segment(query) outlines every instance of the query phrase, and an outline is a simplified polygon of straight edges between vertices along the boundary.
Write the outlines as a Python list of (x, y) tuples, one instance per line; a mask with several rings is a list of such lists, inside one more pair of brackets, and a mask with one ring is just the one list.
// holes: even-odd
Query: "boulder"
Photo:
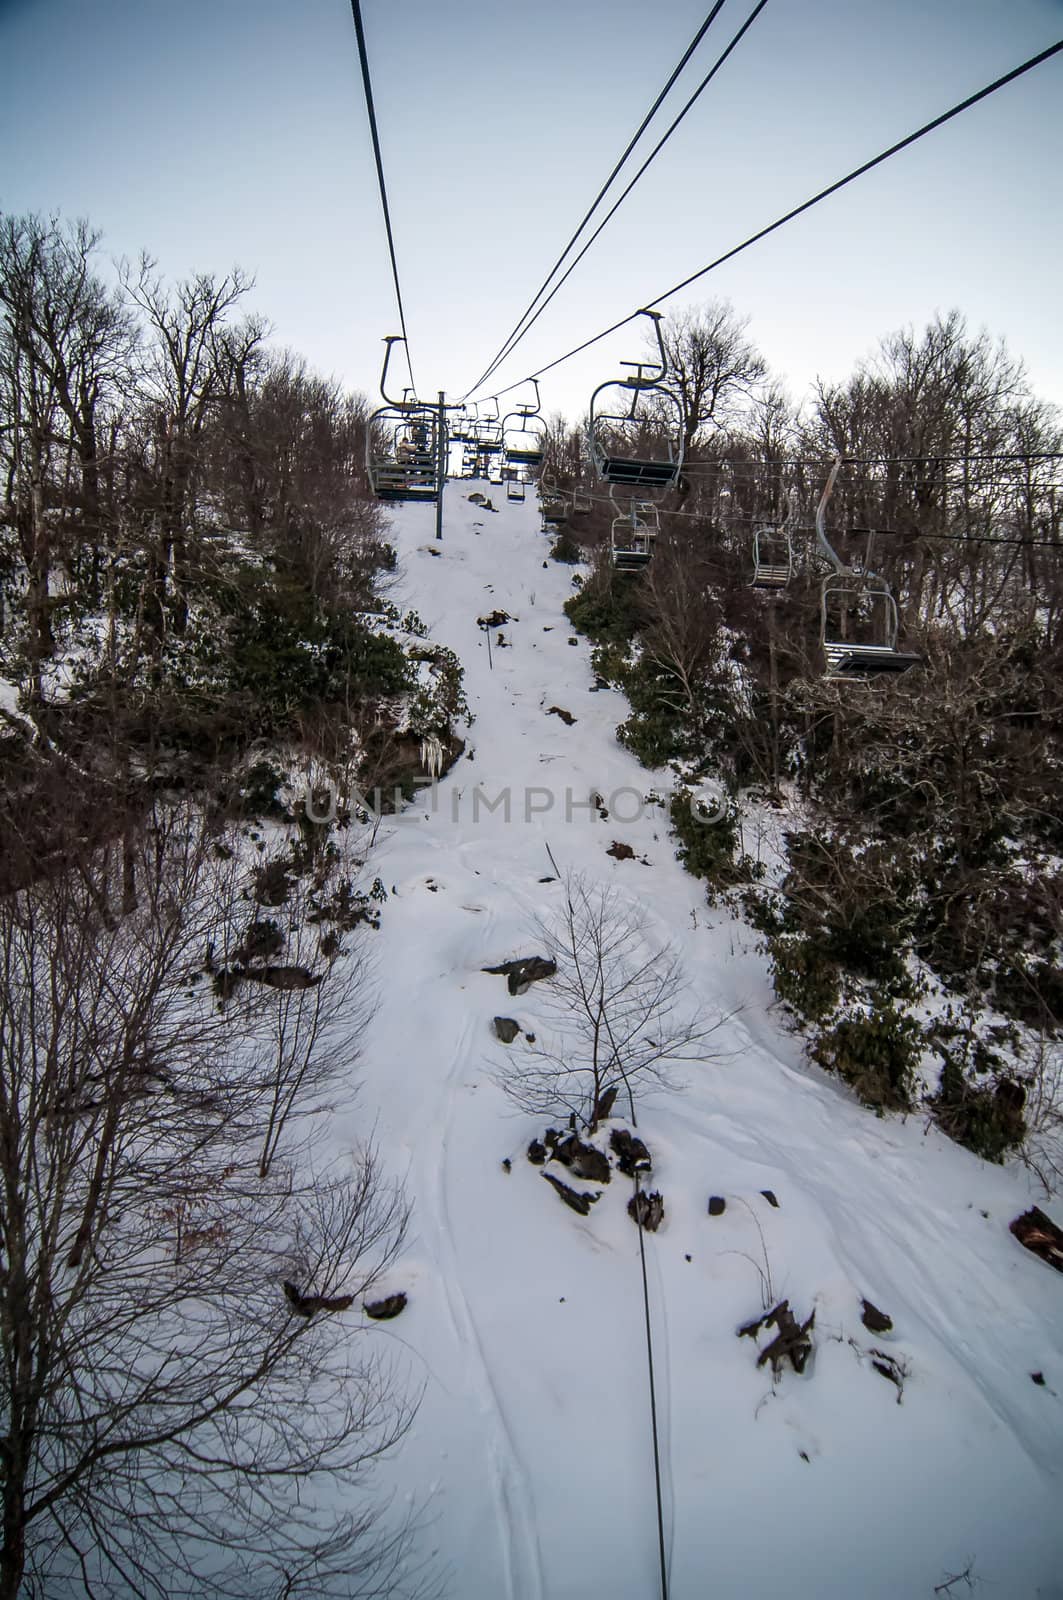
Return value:
[(651, 1168), (651, 1158), (648, 1149), (642, 1140), (625, 1129), (613, 1129), (610, 1138), (610, 1147), (616, 1157), (619, 1170), (628, 1177), (634, 1177), (636, 1172), (649, 1172)]
[(509, 993), (514, 996), (525, 993), (533, 982), (553, 976), (557, 970), (556, 963), (550, 959), (536, 956), (508, 961), (494, 966), (483, 967), (482, 971), (494, 975), (503, 975), (507, 977)]
[(545, 1145), (538, 1140), (533, 1139), (527, 1148), (527, 1159), (533, 1164), (539, 1166), (544, 1165), (547, 1158), (547, 1151)]
[(364, 1310), (369, 1317), (375, 1320), (389, 1320), (397, 1316), (405, 1309), (407, 1302), (407, 1295), (401, 1291), (374, 1302), (364, 1302)]
[(304, 1317), (309, 1318), (318, 1312), (338, 1312), (348, 1309), (353, 1303), (354, 1295), (345, 1295), (330, 1297), (311, 1294), (303, 1294), (294, 1283), (286, 1280), (282, 1285), (285, 1296), (295, 1313)]
[(611, 1168), (607, 1157), (594, 1146), (583, 1143), (575, 1133), (570, 1133), (554, 1144), (552, 1155), (576, 1176), (593, 1182), (608, 1183), (611, 1179)]
[(550, 1173), (544, 1172), (543, 1177), (556, 1190), (563, 1202), (580, 1215), (586, 1216), (589, 1212), (590, 1206), (597, 1201), (598, 1196), (579, 1192), (566, 1185)]
[(305, 967), (284, 965), (258, 968), (232, 967), (232, 973), (237, 977), (256, 981), (281, 991), (296, 991), (316, 986), (323, 981), (324, 974), (311, 974)]
[(496, 1016), (493, 1021), (494, 1030), (498, 1039), (505, 1044), (511, 1044), (521, 1030), (520, 1025), (514, 1018)]
[(862, 1310), (861, 1319), (864, 1326), (870, 1331), (876, 1334), (892, 1332), (893, 1324), (891, 1318), (879, 1309), (871, 1302), (865, 1298), (862, 1301)]
[(1059, 1271), (1063, 1271), (1063, 1231), (1036, 1205), (1010, 1223), (1010, 1230), (1022, 1245)]
[(663, 1198), (659, 1192), (646, 1192), (638, 1190), (628, 1203), (628, 1213), (637, 1224), (647, 1231), (657, 1231), (664, 1216)]
[(720, 1196), (711, 1196), (708, 1202), (708, 1215), (715, 1217), (724, 1214), (726, 1207), (726, 1201), (724, 1197)]
[(762, 1328), (774, 1327), (778, 1330), (775, 1338), (760, 1352), (757, 1363), (758, 1368), (770, 1360), (774, 1376), (778, 1377), (784, 1360), (788, 1359), (795, 1373), (802, 1374), (813, 1349), (809, 1334), (814, 1324), (815, 1314), (814, 1310), (803, 1324), (798, 1324), (785, 1299), (775, 1307), (756, 1320), (741, 1327), (738, 1331), (738, 1337), (750, 1336), (755, 1339)]

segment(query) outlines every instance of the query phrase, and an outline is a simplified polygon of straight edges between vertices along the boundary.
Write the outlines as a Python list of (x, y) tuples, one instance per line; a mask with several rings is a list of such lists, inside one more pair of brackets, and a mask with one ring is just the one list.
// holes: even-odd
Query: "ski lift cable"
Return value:
[(376, 116), (360, 0), (351, 0), (353, 16), (355, 25), (365, 98), (375, 162), (399, 318), (412, 391), (416, 393), (398, 265)]
[(485, 371), (467, 393), (471, 393), (480, 388), (511, 348), (526, 319), (531, 313), (621, 170), (719, 12), (726, 0), (718, 0), (703, 22), (667, 81), (568, 242), (524, 312)]
[[(736, 246), (643, 305), (651, 308), (672, 297), (875, 168), (972, 107), (1063, 51), (1063, 39), (1055, 43), (941, 114), (755, 233)], [(630, 324), (643, 311), (641, 307), (540, 368), (532, 376), (539, 378)], [(523, 380), (497, 392), (504, 395), (528, 380)]]
[[(535, 306), (605, 195), (602, 190), (509, 338), (470, 392), (478, 390), (516, 347), (543, 313), (601, 234), (604, 229), (729, 57), (768, 2), (759, 0), (754, 9), (694, 91), (613, 205), (537, 310)], [(607, 183), (607, 189), (649, 120), (649, 116)], [(693, 45), (655, 104), (655, 111), (692, 50)], [(721, 7), (721, 0), (702, 26), (702, 35)]]
[[(897, 538), (908, 537), (918, 539), (970, 544), (985, 544), (1009, 546), (1038, 547), (1053, 549), (1063, 554), (1063, 534), (1058, 538), (1031, 538), (964, 533), (954, 534), (911, 530), (907, 535), (894, 528), (861, 528), (849, 529), (850, 533)], [(670, 521), (674, 519), (709, 521), (709, 513), (697, 511), (665, 510), (664, 515)], [(610, 497), (582, 489), (580, 493), (597, 505), (612, 507), (614, 503)], [(763, 522), (763, 517), (748, 513), (729, 513), (726, 520), (754, 523)], [(794, 533), (815, 533), (814, 524), (794, 524)]]
[[(925, 463), (936, 467), (950, 465), (966, 465), (972, 462), (1009, 462), (1026, 463), (1063, 460), (1063, 451), (989, 452), (954, 455), (939, 455), (929, 450), (919, 455), (907, 456), (856, 456), (845, 454), (845, 465), (915, 465)], [(761, 461), (723, 456), (701, 462), (687, 463), (684, 470), (686, 475), (704, 475), (725, 468), (730, 471), (741, 470), (773, 473), (787, 468), (802, 467), (822, 468), (826, 456), (784, 457)]]

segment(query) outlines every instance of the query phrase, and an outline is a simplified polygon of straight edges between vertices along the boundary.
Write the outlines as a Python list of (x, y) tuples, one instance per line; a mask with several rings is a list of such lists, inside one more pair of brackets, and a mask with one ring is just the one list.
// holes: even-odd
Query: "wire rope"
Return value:
[(410, 353), (406, 319), (400, 281), (391, 215), (383, 164), (360, 0), (351, 0), (367, 110), (397, 305), (411, 387), (416, 395), (416, 389)]
[[(787, 212), (705, 266), (692, 273), (639, 308), (535, 371), (531, 376), (537, 379), (633, 322), (644, 309), (651, 309), (680, 292), (859, 178), (998, 91), (1063, 51), (1062, 39), (955, 105)], [(529, 380), (524, 379), (498, 391), (499, 398)]]
[[(512, 341), (495, 359), (474, 388), (479, 388), (512, 352), (547, 308), (672, 136), (767, 4), (769, 0), (759, 0), (753, 10), (698, 85), (641, 166), (543, 302)], [(565, 255), (575, 242), (574, 238), (566, 248)]]

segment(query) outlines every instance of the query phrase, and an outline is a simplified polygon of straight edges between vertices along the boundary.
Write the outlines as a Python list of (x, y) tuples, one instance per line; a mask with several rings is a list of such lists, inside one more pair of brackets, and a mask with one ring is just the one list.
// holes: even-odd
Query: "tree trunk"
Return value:
[(24, 1466), (21, 1455), (16, 1459), (17, 1446), (9, 1439), (3, 1449), (5, 1480), (3, 1490), (3, 1541), (0, 1547), (0, 1600), (17, 1600), (21, 1590), (25, 1567), (25, 1511)]

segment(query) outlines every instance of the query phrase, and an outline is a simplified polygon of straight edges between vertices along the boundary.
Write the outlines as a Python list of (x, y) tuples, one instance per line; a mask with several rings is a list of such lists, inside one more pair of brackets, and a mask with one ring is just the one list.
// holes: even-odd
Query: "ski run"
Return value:
[[(698, 1061), (636, 1106), (666, 1217), (645, 1239), (655, 1364), (668, 1590), (672, 1600), (903, 1600), (975, 1590), (1005, 1600), (1062, 1597), (1060, 1470), (1063, 1465), (1063, 1323), (1058, 1275), (1015, 1242), (1007, 1223), (1040, 1197), (1023, 1167), (995, 1168), (953, 1144), (919, 1115), (877, 1117), (808, 1059), (775, 999), (757, 935), (728, 911), (708, 908), (702, 885), (677, 864), (666, 815), (668, 774), (648, 772), (615, 740), (626, 702), (594, 681), (586, 639), (576, 639), (562, 611), (577, 569), (550, 561), (534, 498), (511, 506), (498, 487), (461, 481), (446, 486), (443, 542), (435, 542), (433, 506), (396, 507), (390, 535), (401, 557), (397, 599), (462, 659), (471, 714), (464, 753), (447, 775), (381, 824), (370, 863), (390, 894), (372, 944), (380, 1004), (361, 1053), (357, 1102), (333, 1127), (341, 1147), (373, 1133), (392, 1176), (404, 1182), (414, 1212), (409, 1244), (389, 1283), (410, 1296), (405, 1315), (378, 1331), (421, 1404), (408, 1435), (376, 1471), (396, 1506), (419, 1514), (415, 1556), (433, 1562), (459, 1600), (647, 1600), (661, 1591), (639, 1237), (626, 1208), (632, 1185), (617, 1172), (585, 1218), (564, 1207), (525, 1152), (547, 1123), (518, 1111), (497, 1080), (535, 1032), (544, 1000), (541, 983), (514, 998), (485, 967), (538, 952), (534, 922), (562, 914), (565, 874), (618, 890), (644, 913), (654, 936), (680, 947), (691, 998), (723, 1020)], [(800, 1375), (785, 1364), (777, 1379), (739, 1328), (785, 1297), (802, 1323), (814, 1310), (813, 1354)], [(890, 1316), (892, 1330), (874, 1334), (860, 1319), (865, 1298)], [(512, 1015), (524, 1030), (509, 1047), (494, 1037), (493, 1018)], [(768, 825), (746, 849), (774, 859)], [(499, 608), (513, 619), (488, 631), (476, 619)], [(468, 501), (478, 487), (501, 502), (495, 512)], [(725, 1198), (723, 1214), (709, 1215), (709, 1196)], [(634, 857), (607, 854), (618, 840)]]

